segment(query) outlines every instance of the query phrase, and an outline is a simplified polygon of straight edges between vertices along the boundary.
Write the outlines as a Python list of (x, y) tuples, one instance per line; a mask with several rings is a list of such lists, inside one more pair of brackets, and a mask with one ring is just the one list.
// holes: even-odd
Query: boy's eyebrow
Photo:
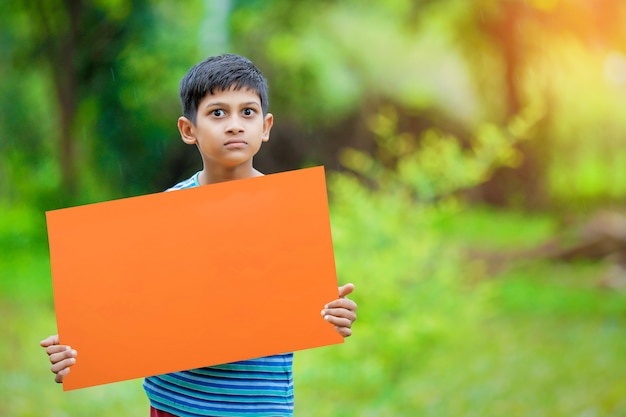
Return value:
[[(217, 102), (210, 102), (206, 104), (205, 108), (214, 107), (228, 107), (233, 103)], [(235, 103), (235, 105), (249, 106), (254, 105), (261, 107), (260, 103), (256, 101), (248, 101), (250, 102), (239, 103)]]

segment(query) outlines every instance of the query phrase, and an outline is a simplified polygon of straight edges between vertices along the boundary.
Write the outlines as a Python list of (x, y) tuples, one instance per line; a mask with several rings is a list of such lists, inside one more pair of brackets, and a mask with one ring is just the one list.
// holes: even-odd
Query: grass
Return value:
[[(334, 363), (342, 359), (350, 362), (344, 372), (337, 374), (331, 370), (301, 382), (298, 387), (300, 416), (319, 415), (348, 416), (528, 416), (626, 416), (626, 379), (625, 353), (626, 295), (618, 293), (607, 293), (590, 287), (583, 281), (592, 279), (602, 268), (576, 265), (571, 266), (533, 265), (522, 271), (515, 271), (515, 277), (501, 277), (491, 284), (491, 311), (469, 328), (457, 327), (457, 337), (435, 342), (435, 346), (424, 354), (422, 347), (407, 345), (402, 347), (402, 354), (391, 359), (403, 365), (393, 378), (378, 375), (358, 366), (373, 348), (361, 343), (358, 337), (360, 327), (357, 323), (355, 339), (348, 341), (356, 355), (350, 359), (337, 353), (317, 351), (304, 352), (306, 364), (301, 367), (308, 371), (320, 367), (334, 368)], [(564, 285), (563, 279), (568, 276), (580, 280)], [(336, 351), (343, 347), (331, 347)]]
[[(337, 261), (342, 271), (353, 270), (357, 291), (354, 297), (361, 307), (354, 335), (345, 344), (299, 352), (295, 355), (296, 416), (496, 416), (597, 417), (626, 415), (626, 360), (626, 337), (626, 292), (603, 290), (597, 284), (605, 268), (600, 264), (558, 264), (541, 261), (527, 261), (505, 270), (499, 276), (474, 279), (480, 269), (465, 270), (463, 261), (457, 266), (437, 250), (427, 253), (440, 257), (440, 262), (407, 273), (394, 256), (407, 259), (400, 246), (384, 251), (391, 239), (371, 240), (376, 253), (361, 253), (352, 261), (345, 256)], [(46, 249), (27, 251), (21, 247), (0, 258), (0, 331), (3, 336), (0, 346), (0, 393), (0, 415), (10, 417), (109, 416), (147, 416), (148, 405), (138, 380), (66, 392), (53, 382), (45, 354), (37, 342), (56, 330)], [(551, 220), (478, 210), (464, 212), (462, 216), (443, 217), (433, 223), (435, 230), (455, 246), (505, 247), (506, 236), (515, 233), (518, 247), (539, 242), (551, 232)], [(431, 279), (413, 280), (406, 278), (424, 274), (424, 270), (432, 274)], [(342, 223), (345, 238), (354, 234)], [(339, 241), (340, 255), (346, 253), (346, 245)], [(359, 240), (349, 242), (357, 253)]]

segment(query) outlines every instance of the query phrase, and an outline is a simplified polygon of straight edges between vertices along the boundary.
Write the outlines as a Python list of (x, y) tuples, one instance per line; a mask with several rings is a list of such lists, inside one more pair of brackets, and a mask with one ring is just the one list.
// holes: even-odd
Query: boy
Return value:
[[(268, 110), (267, 81), (254, 64), (244, 57), (228, 54), (209, 58), (191, 68), (181, 81), (180, 92), (183, 114), (178, 120), (178, 128), (185, 144), (197, 146), (203, 161), (203, 169), (188, 179), (177, 184), (167, 191), (193, 187), (225, 181), (255, 177), (263, 175), (253, 167), (253, 158), (264, 142), (268, 141), (274, 117)], [(150, 417), (243, 416), (293, 416), (293, 403), (292, 352), (261, 358), (145, 378), (143, 385), (151, 405)], [(356, 319), (356, 304), (345, 297), (355, 289), (352, 283), (339, 287), (339, 298), (325, 305), (321, 315), (345, 338), (351, 335), (351, 325)], [(56, 335), (47, 338), (40, 343), (49, 356), (56, 382), (61, 383), (76, 362), (77, 352), (68, 346), (60, 345)]]

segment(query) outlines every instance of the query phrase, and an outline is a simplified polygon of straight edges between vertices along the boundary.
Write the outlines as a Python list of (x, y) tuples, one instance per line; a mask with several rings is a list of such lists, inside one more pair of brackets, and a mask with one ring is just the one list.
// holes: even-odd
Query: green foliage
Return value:
[[(528, 214), (523, 212), (498, 210), (491, 207), (481, 206), (464, 207), (460, 205), (455, 212), (441, 211), (433, 220), (432, 226), (441, 237), (463, 247), (487, 250), (497, 248), (504, 250), (517, 252), (534, 248), (538, 242), (546, 241), (558, 231), (558, 220), (546, 214), (533, 214), (532, 221), (528, 221)], [(493, 222), (497, 218), (497, 227)]]
[[(396, 316), (411, 314), (404, 324), (410, 328), (399, 326), (398, 343), (390, 341), (390, 345), (402, 349), (402, 337), (411, 338), (411, 345), (418, 349), (429, 344), (421, 342), (447, 337), (452, 323), (462, 324), (466, 320), (472, 320), (471, 306), (455, 302), (464, 296), (464, 282), (454, 275), (462, 258), (432, 227), (433, 219), (445, 211), (449, 213), (455, 211), (455, 205), (435, 207), (411, 203), (401, 194), (370, 191), (349, 175), (336, 175), (331, 180), (332, 201), (333, 241), (338, 254), (337, 267), (341, 281), (362, 280), (363, 286), (357, 296), (367, 304), (377, 299), (376, 304), (385, 305), (384, 313), (374, 319), (366, 306), (362, 317), (364, 321), (370, 320), (380, 326), (371, 328), (371, 342)], [(375, 284), (388, 279), (389, 285), (388, 290), (382, 291)], [(395, 332), (391, 329), (385, 332), (392, 340)], [(416, 307), (415, 300), (425, 298)], [(466, 278), (471, 280), (471, 272)], [(425, 292), (431, 295), (424, 297)]]
[[(59, 181), (59, 169), (51, 155), (55, 155), (54, 146), (54, 136), (48, 133), (54, 131), (54, 123), (49, 117), (56, 112), (51, 103), (45, 100), (50, 87), (48, 80), (35, 70), (24, 70), (19, 76), (25, 88), (18, 95), (9, 83), (0, 82), (0, 94), (4, 97), (11, 97), (11, 100), (2, 101), (0, 115), (0, 196), (3, 201), (25, 205), (37, 203), (41, 194), (48, 193), (55, 189)], [(0, 71), (8, 80), (15, 76), (14, 71)]]
[(345, 149), (341, 156), (341, 163), (384, 190), (400, 189), (422, 201), (432, 201), (462, 190), (477, 186), (489, 178), (494, 169), (503, 166), (515, 167), (520, 164), (523, 157), (516, 148), (517, 144), (528, 137), (529, 133), (543, 114), (540, 110), (530, 108), (515, 118), (503, 129), (491, 124), (485, 124), (479, 127), (475, 135), (465, 147), (458, 139), (437, 129), (431, 129), (424, 132), (418, 142), (411, 132), (397, 132), (398, 114), (394, 107), (384, 107), (370, 122), (370, 128), (376, 135), (378, 147), (375, 155), (371, 156), (364, 152), (353, 149)]

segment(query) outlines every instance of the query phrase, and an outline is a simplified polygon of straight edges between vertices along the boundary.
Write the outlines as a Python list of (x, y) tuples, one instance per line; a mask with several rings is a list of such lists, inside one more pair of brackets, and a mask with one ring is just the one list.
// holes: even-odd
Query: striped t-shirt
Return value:
[[(149, 377), (145, 378), (143, 385), (152, 407), (183, 417), (214, 416), (276, 416), (292, 416), (294, 403), (292, 370), (293, 352), (254, 359)], [(166, 191), (171, 191), (199, 186), (198, 172), (190, 178), (175, 185)]]

